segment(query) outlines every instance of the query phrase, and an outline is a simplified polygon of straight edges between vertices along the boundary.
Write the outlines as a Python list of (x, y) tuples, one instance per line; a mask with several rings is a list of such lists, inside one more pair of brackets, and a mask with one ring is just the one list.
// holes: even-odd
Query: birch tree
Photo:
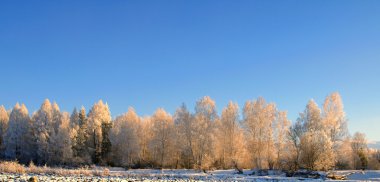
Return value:
[(347, 138), (346, 136), (338, 147), (336, 151), (338, 151), (336, 154), (336, 159), (337, 157), (336, 163), (337, 161), (335, 168), (336, 166), (336, 169), (346, 170), (349, 169), (354, 169), (354, 155), (357, 155), (353, 153), (353, 152), (351, 144), (351, 139), (348, 135)]
[(303, 163), (305, 168), (312, 170), (322, 170), (326, 171), (330, 169), (334, 164), (334, 160), (331, 160), (335, 157), (334, 156), (332, 149), (331, 151), (332, 143), (330, 139), (326, 133), (322, 131), (312, 131), (304, 133), (306, 134), (301, 138), (301, 147), (302, 153), (301, 160)]
[(288, 120), (286, 111), (278, 111), (276, 114), (276, 118), (273, 124), (273, 130), (274, 150), (275, 166), (280, 169), (284, 168), (284, 166), (286, 166), (288, 162), (290, 157), (289, 153), (291, 152), (288, 147), (290, 143), (290, 141), (287, 136), (289, 132), (290, 121)]
[(298, 119), (303, 125), (303, 126), (305, 129), (305, 131), (323, 131), (325, 130), (325, 126), (322, 120), (321, 115), (321, 110), (318, 106), (316, 102), (312, 99), (311, 99), (306, 106), (306, 107), (303, 113), (300, 113), (300, 115)]
[(4, 149), (5, 151), (4, 139), (6, 131), (8, 128), (9, 117), (7, 112), (4, 106), (2, 104), (0, 107), (0, 157), (3, 158), (4, 158)]
[(172, 161), (171, 159), (173, 149), (174, 137), (173, 139), (174, 125), (173, 120), (170, 114), (166, 113), (166, 111), (160, 108), (155, 111), (152, 117), (153, 131), (153, 137), (151, 143), (151, 150), (153, 153), (153, 157), (156, 162), (161, 168), (170, 165)]
[(150, 146), (149, 146), (154, 136), (153, 129), (152, 118), (148, 116), (146, 116), (141, 118), (141, 120), (138, 132), (139, 144), (140, 151), (139, 156), (139, 162), (138, 164), (143, 167), (147, 166), (152, 167), (153, 167), (152, 163), (153, 163), (152, 155), (153, 151), (150, 150)]
[(303, 125), (300, 120), (297, 120), (296, 122), (292, 124), (289, 130), (288, 137), (291, 143), (291, 149), (290, 147), (291, 157), (292, 164), (290, 164), (290, 168), (291, 168), (294, 170), (298, 170), (300, 166), (301, 147), (301, 139), (306, 131)]
[(246, 158), (245, 153), (245, 148), (244, 138), (242, 130), (240, 126), (239, 117), (239, 109), (237, 104), (230, 101), (226, 108), (223, 109), (220, 121), (217, 122), (215, 130), (215, 152), (221, 164), (221, 167), (225, 169), (232, 168), (237, 168), (243, 164)]
[(314, 100), (310, 100), (307, 105), (303, 113), (300, 113), (300, 117), (298, 118), (298, 122), (302, 123), (304, 132), (301, 137), (301, 141), (300, 145), (301, 149), (301, 160), (304, 166), (305, 167), (312, 170), (327, 170), (332, 168), (335, 162), (335, 156), (332, 149), (333, 144), (330, 137), (326, 131), (321, 115), (321, 110), (315, 102)]
[(114, 126), (111, 131), (111, 139), (113, 151), (113, 160), (115, 164), (128, 167), (132, 167), (134, 165), (138, 162), (139, 152), (140, 153), (138, 132), (140, 124), (140, 119), (133, 108), (131, 106), (128, 110), (128, 112), (116, 118), (114, 122)]
[(177, 109), (174, 115), (174, 120), (176, 131), (176, 145), (178, 149), (179, 154), (177, 154), (180, 159), (182, 164), (180, 164), (186, 168), (192, 168), (194, 164), (194, 141), (195, 135), (194, 137), (195, 132), (194, 119), (191, 114), (187, 109), (186, 105), (184, 104), (179, 108)]
[(218, 119), (216, 111), (215, 101), (213, 101), (210, 97), (206, 96), (196, 102), (195, 110), (194, 127), (195, 125), (194, 134), (195, 138), (194, 139), (194, 151), (193, 149), (194, 155), (196, 168), (204, 170), (209, 168), (214, 159), (213, 152), (213, 128), (214, 122)]
[(326, 127), (326, 131), (331, 140), (334, 144), (334, 145), (338, 145), (338, 142), (343, 140), (347, 135), (348, 131), (347, 130), (347, 125), (342, 100), (340, 94), (336, 92), (326, 97), (326, 98), (323, 105), (323, 118), (324, 126)]
[(265, 100), (261, 96), (257, 100), (253, 101), (247, 101), (244, 107), (243, 112), (243, 120), (246, 131), (247, 140), (249, 149), (250, 150), (254, 166), (259, 169), (269, 168), (269, 158), (271, 154), (270, 152), (273, 148), (274, 143), (272, 136), (272, 125), (275, 119), (276, 109), (275, 104), (267, 104)]
[[(323, 107), (322, 119), (324, 124), (325, 130), (333, 145), (332, 144), (332, 149), (334, 153), (335, 157), (336, 156), (345, 151), (338, 150), (343, 148), (342, 147), (344, 140), (348, 135), (347, 122), (345, 116), (345, 114), (341, 97), (339, 93), (335, 92), (328, 96), (326, 98), (324, 102)], [(335, 164), (339, 163), (338, 159), (342, 159), (340, 158), (336, 158), (335, 160)]]

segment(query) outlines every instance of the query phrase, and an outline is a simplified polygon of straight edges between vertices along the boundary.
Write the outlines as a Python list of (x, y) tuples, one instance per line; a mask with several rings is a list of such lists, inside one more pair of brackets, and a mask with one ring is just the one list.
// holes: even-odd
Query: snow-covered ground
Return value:
[(345, 181), (380, 181), (380, 170), (370, 170), (362, 171), (352, 170), (349, 170), (345, 171), (339, 171), (336, 173), (341, 174), (352, 174), (347, 176), (348, 178), (349, 179)]
[[(193, 170), (142, 170), (131, 170), (125, 171), (113, 170), (112, 169), (110, 173), (112, 177), (102, 177), (94, 176), (90, 177), (86, 176), (67, 176), (45, 175), (23, 174), (25, 175), (11, 174), (0, 174), (0, 181), (26, 181), (33, 176), (37, 177), (39, 181), (113, 181), (117, 182), (126, 181), (255, 181), (259, 182), (272, 181), (286, 182), (293, 181), (298, 181), (298, 178), (288, 178), (283, 175), (257, 176), (246, 174), (235, 174), (235, 171), (231, 170), (219, 170), (207, 173), (198, 172)], [(323, 181), (321, 180), (314, 180), (310, 179), (307, 181)]]
[[(272, 172), (269, 176), (258, 176), (252, 175), (252, 170), (245, 170), (243, 174), (237, 174), (235, 170), (216, 170), (205, 173), (193, 170), (176, 169), (174, 170), (166, 169), (162, 170), (148, 169), (141, 169), (125, 170), (122, 168), (110, 168), (110, 176), (99, 177), (97, 176), (64, 176), (36, 174), (0, 174), (0, 181), (26, 181), (33, 176), (37, 177), (39, 181), (259, 181), (257, 182), (266, 181), (324, 181), (324, 179), (306, 179), (304, 178), (286, 177), (284, 173), (276, 174)], [(350, 174), (347, 181), (380, 181), (380, 171), (366, 171), (363, 173), (360, 171), (338, 171), (337, 174), (341, 175)], [(330, 182), (334, 180), (326, 180)]]
[(299, 178), (292, 178), (286, 177), (284, 173), (278, 174), (274, 174), (267, 176), (259, 176), (251, 175), (253, 170), (244, 170), (244, 174), (237, 174), (236, 170), (219, 170), (209, 171), (205, 173), (194, 170), (178, 169), (171, 170), (173, 169), (156, 170), (150, 169), (138, 169), (134, 170), (122, 171), (111, 169), (111, 173), (116, 173), (133, 176), (140, 176), (152, 179), (152, 178), (157, 179), (183, 180), (188, 181), (188, 180), (197, 181), (295, 181)]

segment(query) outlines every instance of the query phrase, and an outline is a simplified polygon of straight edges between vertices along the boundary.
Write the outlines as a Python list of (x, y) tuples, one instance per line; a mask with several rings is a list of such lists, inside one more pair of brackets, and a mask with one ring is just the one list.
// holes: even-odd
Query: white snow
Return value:
[[(275, 172), (271, 171), (269, 176), (261, 176), (251, 175), (253, 170), (244, 170), (244, 174), (237, 174), (235, 170), (216, 170), (205, 173), (196, 170), (176, 169), (165, 169), (161, 170), (157, 169), (137, 169), (125, 170), (122, 168), (109, 168), (110, 170), (111, 177), (107, 176), (102, 177), (94, 176), (90, 177), (82, 176), (60, 176), (37, 174), (25, 174), (21, 175), (17, 174), (0, 174), (0, 181), (25, 181), (32, 176), (36, 176), (41, 181), (255, 181), (259, 182), (266, 181), (280, 181), (278, 182), (287, 181), (287, 182), (294, 181), (324, 181), (324, 179), (309, 179), (290, 177), (286, 177), (284, 173)], [(372, 170), (368, 171), (363, 171), (348, 170), (346, 171), (336, 171), (337, 174), (343, 175), (350, 174), (347, 181), (380, 181), (380, 171), (376, 171)], [(335, 181), (333, 180), (325, 180), (328, 181)]]
[(173, 180), (175, 179), (180, 180), (211, 181), (296, 181), (301, 180), (306, 181), (304, 180), (311, 181), (324, 181), (321, 179), (308, 179), (294, 178), (286, 177), (284, 173), (274, 174), (277, 172), (271, 172), (271, 175), (265, 176), (261, 176), (251, 175), (253, 171), (251, 170), (244, 170), (244, 174), (237, 174), (236, 170), (230, 169), (232, 170), (219, 170), (209, 171), (205, 173), (196, 170), (178, 169), (165, 169), (161, 170), (155, 169), (134, 169), (125, 171), (121, 170), (110, 169), (110, 173), (114, 173), (123, 174), (126, 176), (137, 177), (141, 177), (149, 179), (159, 179)]

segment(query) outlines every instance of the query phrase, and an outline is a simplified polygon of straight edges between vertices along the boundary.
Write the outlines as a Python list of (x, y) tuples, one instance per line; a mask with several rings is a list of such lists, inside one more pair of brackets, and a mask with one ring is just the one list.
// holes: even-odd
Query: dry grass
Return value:
[(108, 168), (104, 168), (100, 170), (97, 169), (93, 170), (93, 175), (96, 176), (104, 177), (105, 176), (110, 176), (110, 172)]
[(109, 168), (93, 169), (87, 167), (75, 169), (55, 168), (47, 167), (46, 165), (44, 166), (36, 166), (32, 161), (27, 168), (24, 165), (20, 164), (16, 161), (1, 161), (0, 164), (0, 172), (7, 173), (15, 173), (22, 174), (26, 173), (39, 174), (46, 174), (62, 176), (98, 176), (102, 177), (107, 176), (111, 176)]
[(25, 166), (20, 164), (16, 161), (4, 161), (0, 162), (0, 172), (7, 173), (13, 173), (24, 174), (26, 171)]

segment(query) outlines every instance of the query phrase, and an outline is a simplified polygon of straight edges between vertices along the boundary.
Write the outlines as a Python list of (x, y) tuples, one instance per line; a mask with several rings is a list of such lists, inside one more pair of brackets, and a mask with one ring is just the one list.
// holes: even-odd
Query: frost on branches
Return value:
[(216, 102), (207, 95), (196, 102), (194, 111), (189, 111), (185, 104), (181, 105), (172, 116), (162, 108), (157, 109), (151, 116), (139, 116), (131, 106), (126, 113), (112, 119), (108, 104), (100, 100), (92, 106), (88, 113), (82, 105), (80, 110), (74, 109), (71, 114), (61, 111), (57, 103), (52, 103), (47, 99), (43, 102), (39, 109), (30, 116), (25, 104), (16, 104), (13, 109), (7, 111), (4, 106), (0, 106), (0, 159), (15, 160), (26, 164), (32, 161), (36, 164), (75, 166), (96, 164), (118, 166), (129, 168), (183, 168), (203, 170), (214, 169), (236, 169), (240, 171), (244, 168), (259, 169), (278, 169), (295, 170), (300, 169), (321, 170), (344, 169), (375, 169), (380, 167), (380, 152), (368, 149), (365, 134), (357, 133), (351, 138), (347, 130), (347, 121), (341, 97), (338, 92), (328, 95), (320, 108), (314, 100), (310, 100), (295, 122), (291, 122), (287, 117), (287, 112), (279, 110), (275, 103), (267, 102), (261, 97), (246, 102), (241, 110), (237, 103), (231, 101), (224, 107), (219, 116), (216, 109)]

